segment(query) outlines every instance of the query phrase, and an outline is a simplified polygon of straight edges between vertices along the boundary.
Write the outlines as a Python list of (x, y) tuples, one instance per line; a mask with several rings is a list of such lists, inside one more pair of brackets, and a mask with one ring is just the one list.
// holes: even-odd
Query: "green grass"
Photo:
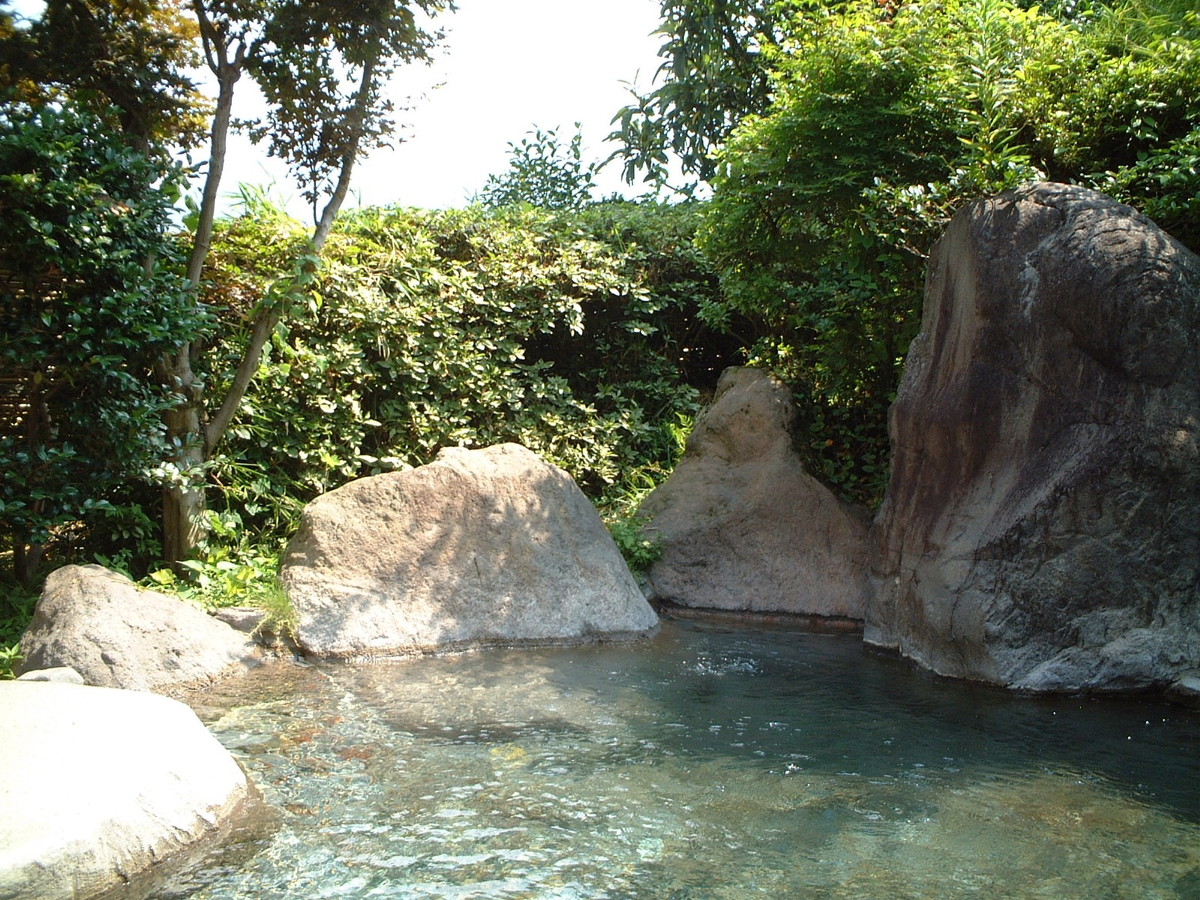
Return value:
[(179, 597), (209, 611), (226, 607), (252, 607), (264, 610), (266, 615), (262, 628), (295, 639), (296, 614), (279, 580), (278, 576), (282, 544), (268, 548), (252, 546), (243, 539), (209, 542), (199, 548), (199, 557), (182, 562), (183, 574), (179, 575), (167, 568), (154, 572), (142, 582), (144, 586)]
[(34, 607), (40, 594), (40, 586), (27, 586), (6, 578), (0, 580), (0, 680), (8, 680), (15, 677), (14, 668), (21, 659), (18, 647), (18, 642), (32, 618)]

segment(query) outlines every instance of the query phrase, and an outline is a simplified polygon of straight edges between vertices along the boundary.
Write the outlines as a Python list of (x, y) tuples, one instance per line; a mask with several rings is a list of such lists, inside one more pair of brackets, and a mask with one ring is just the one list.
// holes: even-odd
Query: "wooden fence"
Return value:
[[(30, 360), (23, 365), (0, 360), (0, 437), (27, 434), (34, 395), (36, 360)], [(61, 279), (49, 275), (30, 284), (16, 276), (0, 265), (0, 342), (4, 339), (3, 329), (10, 327), (11, 305), (17, 302), (18, 298), (31, 294), (47, 298), (52, 296), (62, 287)]]

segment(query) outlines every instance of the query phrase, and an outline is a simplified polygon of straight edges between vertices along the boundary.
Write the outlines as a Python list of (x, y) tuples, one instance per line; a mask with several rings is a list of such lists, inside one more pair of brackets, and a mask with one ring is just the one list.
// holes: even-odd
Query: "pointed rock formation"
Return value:
[(684, 456), (667, 481), (647, 497), (640, 510), (649, 519), (645, 533), (659, 539), (664, 552), (648, 573), (651, 590), (661, 600), (687, 607), (862, 619), (867, 596), (867, 517), (843, 503), (807, 473), (793, 447), (792, 428), (796, 413), (789, 388), (763, 371), (753, 368), (732, 368), (722, 373), (712, 405), (698, 419)]

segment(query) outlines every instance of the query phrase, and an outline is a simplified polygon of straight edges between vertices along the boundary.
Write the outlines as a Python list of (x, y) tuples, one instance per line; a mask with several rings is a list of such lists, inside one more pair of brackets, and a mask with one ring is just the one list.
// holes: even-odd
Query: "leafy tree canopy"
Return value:
[(1146, 211), (1182, 240), (1196, 246), (1200, 231), (1200, 23), (1190, 4), (1177, 0), (1130, 0), (1063, 18), (1002, 0), (959, 0), (892, 7), (860, 0), (828, 8), (804, 3), (787, 18), (778, 44), (763, 51), (772, 73), (772, 101), (767, 111), (746, 117), (716, 155), (715, 191), (701, 234), (702, 245), (721, 274), (726, 304), (712, 315), (736, 312), (758, 324), (756, 359), (790, 376), (813, 410), (812, 465), (865, 500), (877, 497), (886, 476), (886, 411), (896, 386), (904, 353), (918, 325), (926, 255), (954, 208), (972, 198), (1043, 177), (1091, 185)]
[(47, 4), (44, 15), (20, 29), (7, 3), (0, 7), (0, 56), (8, 61), (0, 67), (0, 95), (33, 107), (67, 99), (112, 122), (139, 151), (148, 152), (169, 145), (195, 147), (205, 137), (207, 104), (188, 72), (200, 62), (196, 50), (197, 28), (182, 4), (168, 0), (53, 0)]
[(626, 180), (632, 184), (641, 172), (644, 181), (664, 185), (668, 179), (668, 152), (673, 152), (681, 160), (684, 173), (708, 182), (716, 170), (712, 154), (723, 145), (733, 127), (747, 115), (764, 111), (771, 101), (771, 78), (762, 53), (778, 43), (787, 5), (773, 0), (661, 0), (662, 24), (657, 33), (664, 38), (658, 54), (663, 60), (656, 75), (657, 88), (644, 93), (633, 92), (633, 101), (614, 116), (611, 138), (621, 145), (612, 157), (621, 160)]
[(387, 142), (395, 128), (394, 107), (383, 91), (399, 66), (426, 60), (442, 34), (429, 26), (431, 15), (454, 8), (451, 0), (370, 0), (256, 0), (252, 2), (198, 4), (207, 53), (232, 30), (238, 32), (237, 52), (245, 53), (246, 67), (269, 101), (266, 121), (248, 124), (251, 136), (267, 143), (268, 152), (287, 163), (314, 209), (320, 197), (333, 193), (347, 161)]

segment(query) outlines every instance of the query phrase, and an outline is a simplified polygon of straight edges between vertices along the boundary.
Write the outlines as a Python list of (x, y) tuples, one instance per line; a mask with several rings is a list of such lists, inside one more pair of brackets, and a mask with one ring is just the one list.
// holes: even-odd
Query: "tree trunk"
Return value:
[(204, 427), (203, 458), (207, 459), (218, 445), (241, 403), (259, 364), (264, 347), (281, 318), (281, 310), (274, 308), (261, 308), (253, 321), (247, 345), (233, 379), (221, 405)]
[[(264, 307), (256, 314), (247, 346), (231, 384), (221, 404), (204, 428), (203, 452), (205, 459), (215, 450), (242, 401), (260, 361), (263, 349), (281, 318), (284, 311), (276, 307)], [(373, 55), (365, 65), (356, 94), (351, 122), (354, 135), (343, 154), (338, 180), (316, 223), (307, 251), (314, 256), (319, 256), (328, 237), (349, 189), (354, 166), (359, 150), (359, 140), (377, 70), (375, 59)]]
[[(178, 405), (164, 415), (170, 447), (169, 459), (183, 475), (183, 481), (170, 484), (163, 488), (163, 558), (173, 568), (178, 569), (179, 563), (191, 554), (204, 532), (203, 520), (206, 504), (201, 468), (211, 452), (203, 422), (203, 388), (192, 369), (193, 347), (189, 344), (162, 360), (159, 369), (160, 379), (179, 399)], [(235, 86), (240, 77), (244, 62), (244, 48), (239, 48), (231, 61), (227, 48), (218, 40), (206, 42), (207, 59), (218, 81), (218, 97), (211, 128), (209, 161), (197, 227), (187, 271), (193, 290), (198, 290), (204, 266), (211, 245), (216, 204), (226, 156)], [(202, 30), (207, 38), (216, 38), (201, 5), (196, 4)]]
[[(32, 458), (36, 457), (37, 451), (43, 448), (53, 432), (45, 371), (34, 371), (25, 375), (25, 400), (27, 405), (24, 418), (25, 441)], [(19, 582), (27, 586), (34, 583), (45, 549), (44, 543), (31, 541), (32, 536), (29, 527), (17, 527), (13, 535), (13, 572)], [(37, 500), (32, 502), (35, 515), (43, 511), (43, 500)]]
[(160, 377), (175, 393), (180, 401), (164, 415), (170, 448), (168, 461), (174, 464), (182, 478), (163, 487), (163, 559), (174, 567), (189, 555), (203, 534), (203, 517), (205, 502), (200, 468), (205, 461), (205, 450), (202, 437), (201, 414), (202, 389), (190, 366), (190, 346), (186, 346), (160, 363)]
[[(255, 315), (248, 344), (228, 391), (209, 421), (202, 421), (202, 387), (192, 372), (189, 346), (162, 362), (164, 381), (180, 398), (180, 404), (166, 415), (168, 434), (173, 447), (172, 460), (185, 475), (184, 483), (164, 488), (164, 557), (174, 567), (188, 555), (202, 535), (202, 520), (205, 504), (199, 469), (217, 447), (241, 403), (259, 363), (265, 344), (285, 311), (281, 306), (263, 306)], [(203, 11), (203, 4), (195, 1), (210, 67), (218, 75), (219, 93), (211, 134), (211, 152), (200, 217), (188, 271), (188, 278), (197, 286), (210, 248), (217, 190), (225, 159), (234, 87), (245, 63), (244, 47), (238, 50), (233, 61)], [(365, 63), (350, 114), (351, 137), (343, 153), (338, 180), (316, 224), (307, 252), (319, 256), (347, 194), (360, 143), (364, 123), (376, 85), (379, 47)]]
[(15, 578), (22, 584), (28, 586), (34, 583), (44, 551), (44, 544), (30, 542), (28, 532), (24, 529), (18, 529), (13, 536), (13, 570)]

